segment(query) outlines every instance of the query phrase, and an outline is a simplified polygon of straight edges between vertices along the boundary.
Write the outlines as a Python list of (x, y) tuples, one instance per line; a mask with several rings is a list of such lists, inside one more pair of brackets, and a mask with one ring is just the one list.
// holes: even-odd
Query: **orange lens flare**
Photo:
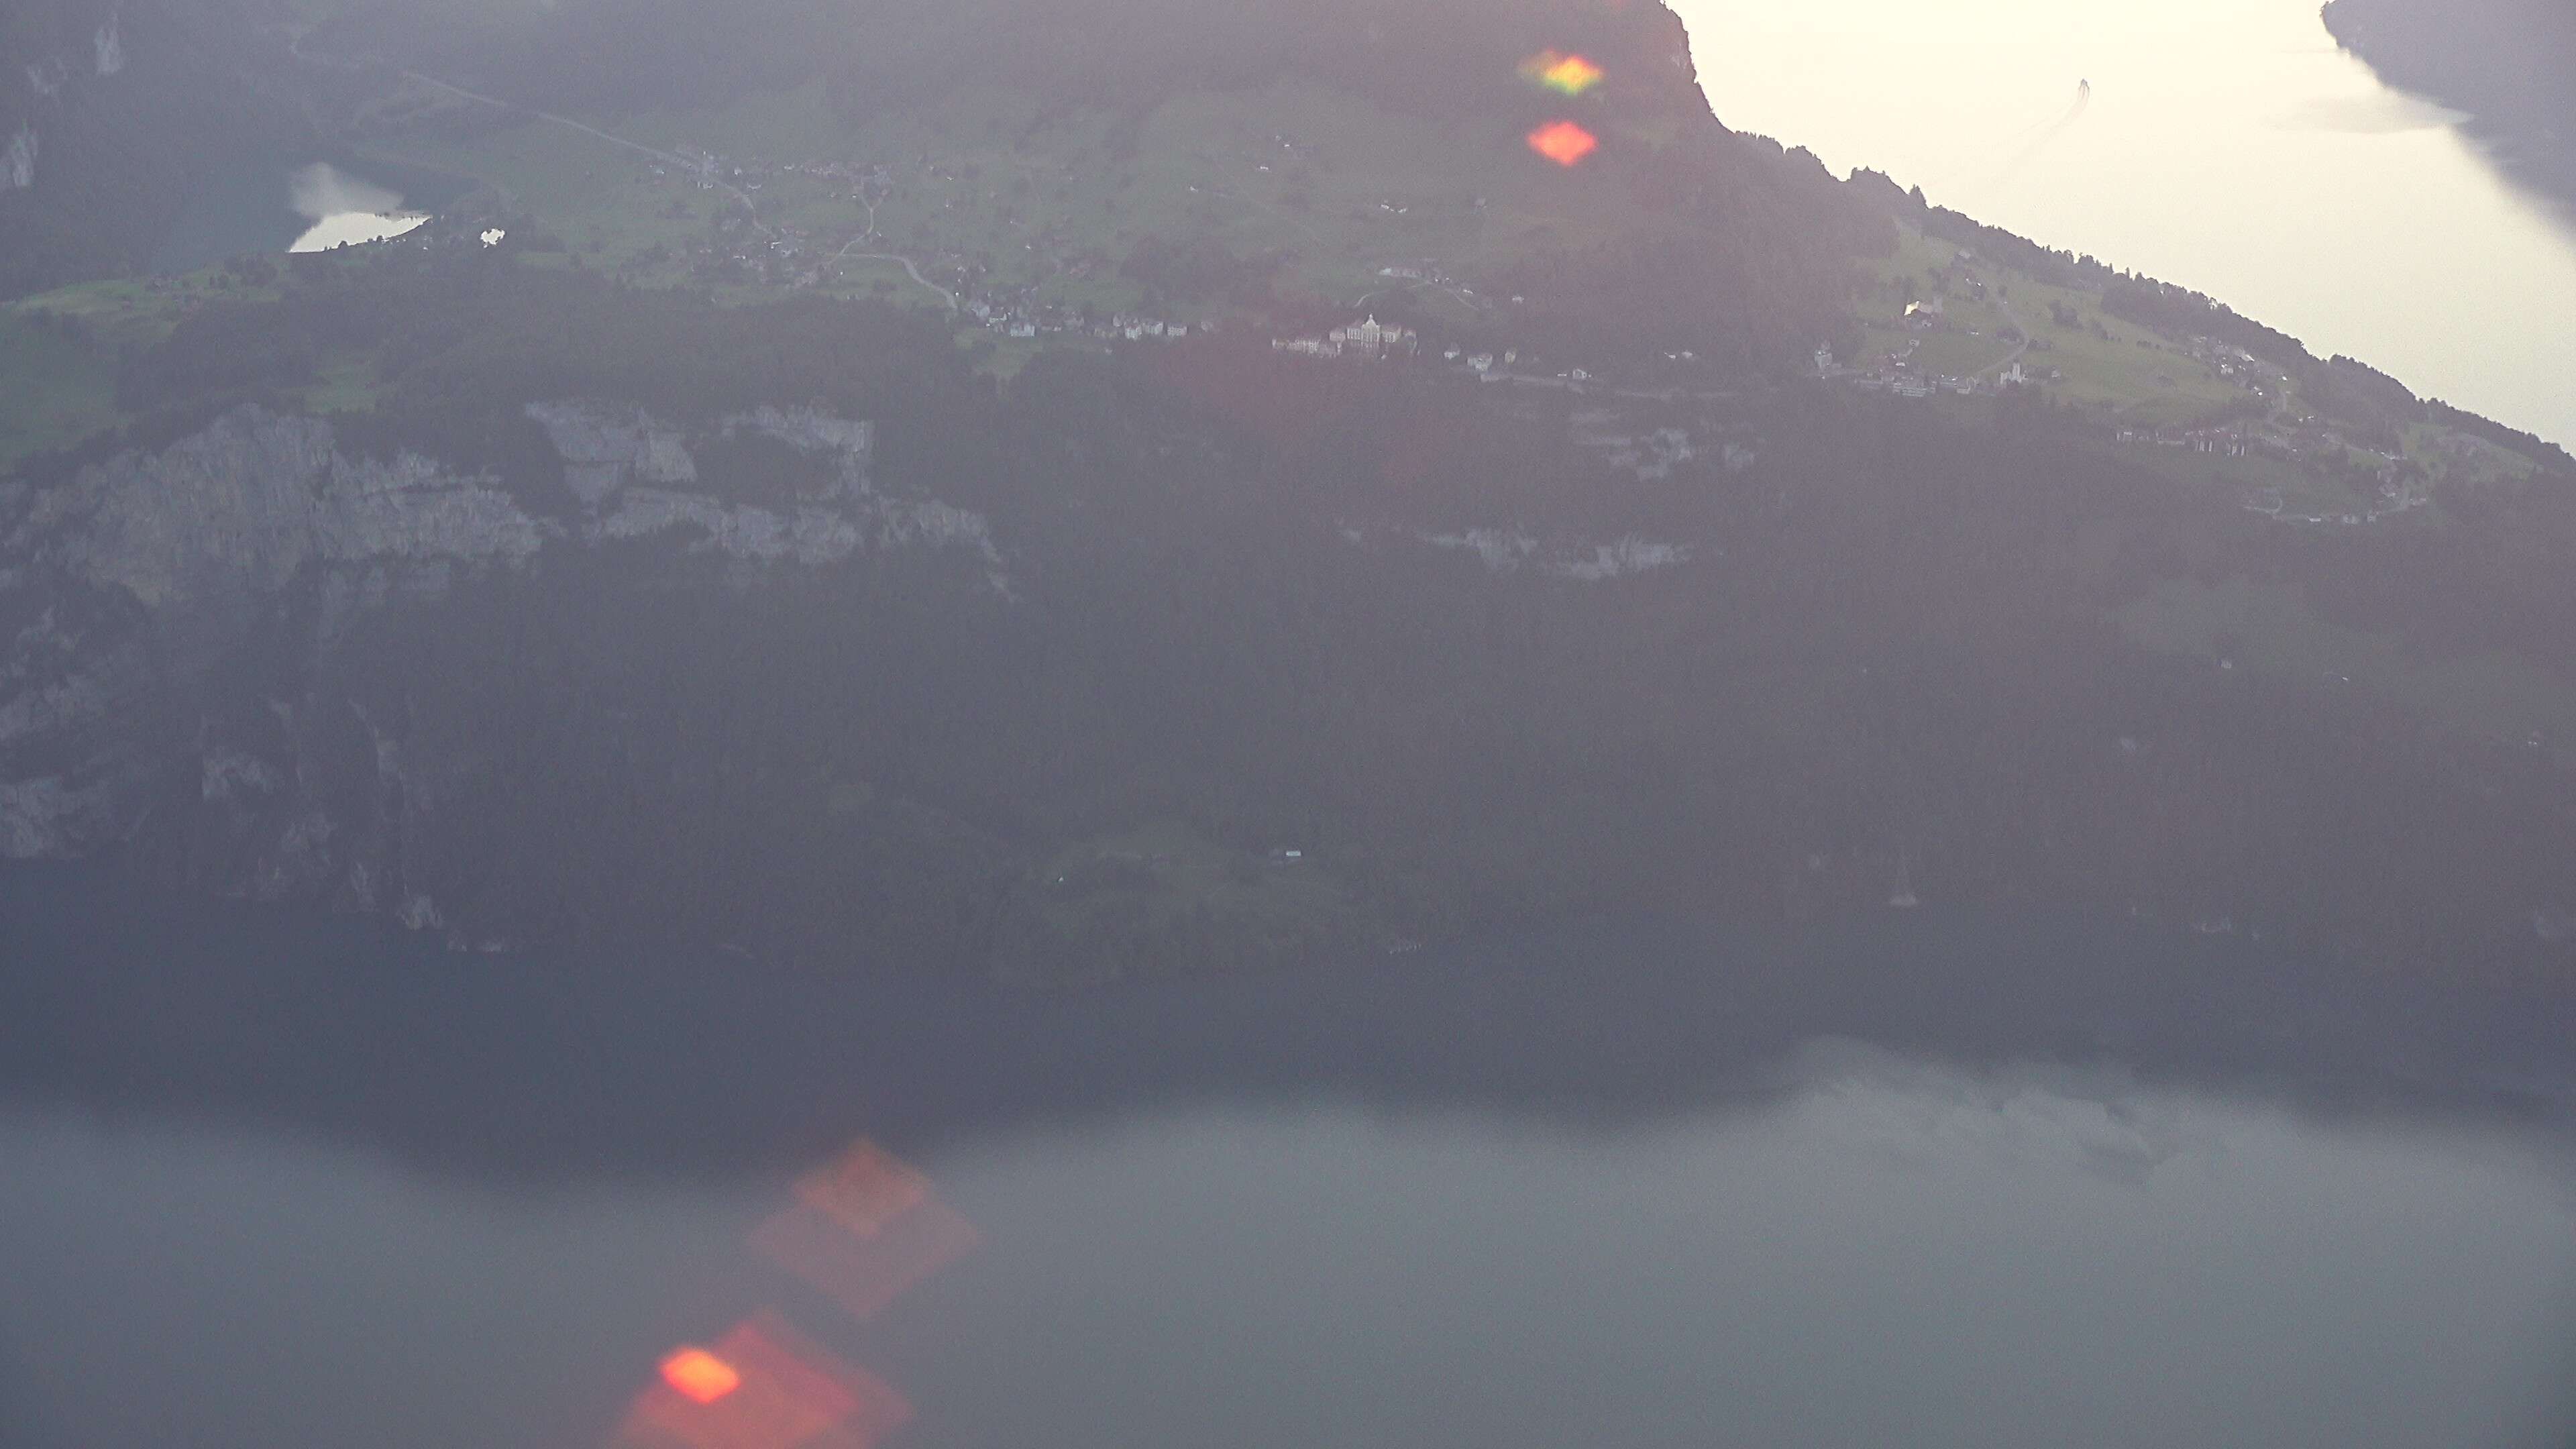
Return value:
[(731, 1390), (709, 1401), (679, 1387), (665, 1367), (665, 1383), (639, 1396), (615, 1442), (617, 1449), (871, 1449), (912, 1418), (913, 1410), (897, 1391), (802, 1336), (774, 1313), (763, 1313), (733, 1329), (710, 1351), (682, 1350), (675, 1360), (694, 1353), (723, 1369), (734, 1380)]
[(918, 1172), (871, 1143), (862, 1141), (849, 1148), (840, 1158), (799, 1180), (795, 1191), (800, 1202), (839, 1221), (849, 1231), (863, 1237), (874, 1237), (890, 1222), (919, 1206), (930, 1195), (927, 1180)]
[(1581, 126), (1567, 120), (1558, 120), (1531, 132), (1527, 138), (1528, 145), (1537, 154), (1561, 166), (1570, 168), (1579, 164), (1596, 151), (1600, 144), (1598, 138)]
[(733, 1393), (741, 1387), (741, 1375), (734, 1367), (703, 1349), (685, 1347), (668, 1356), (660, 1366), (661, 1377), (672, 1389), (696, 1404), (711, 1405)]
[(975, 1247), (981, 1238), (971, 1224), (939, 1199), (921, 1173), (864, 1140), (796, 1185), (796, 1204), (755, 1229), (749, 1241), (754, 1250), (831, 1297), (855, 1317), (865, 1320)]

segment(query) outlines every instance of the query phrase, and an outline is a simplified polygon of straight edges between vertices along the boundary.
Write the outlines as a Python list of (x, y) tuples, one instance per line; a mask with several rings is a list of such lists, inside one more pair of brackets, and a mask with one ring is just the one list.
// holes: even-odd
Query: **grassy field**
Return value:
[(2344, 515), (2369, 512), (2379, 501), (2343, 481), (2287, 460), (2259, 455), (2237, 458), (2163, 447), (2130, 449), (2132, 455), (2156, 473), (2184, 484), (2201, 485), (2216, 480), (2227, 492), (2249, 499), (2260, 490), (2271, 490), (2281, 496), (2281, 516), (2294, 519), (2313, 517), (2338, 518)]
[[(723, 111), (646, 114), (617, 122), (618, 135), (660, 149), (706, 148), (724, 156), (766, 224), (792, 239), (800, 273), (844, 250), (908, 255), (944, 286), (968, 277), (983, 290), (1031, 288), (1040, 302), (1114, 310), (1136, 307), (1145, 294), (1119, 267), (1143, 238), (1215, 241), (1244, 256), (1279, 255), (1296, 289), (1353, 302), (1389, 288), (1383, 267), (1427, 261), (1460, 273), (1546, 245), (1578, 245), (1654, 222), (1614, 180), (1595, 169), (1565, 172), (1528, 157), (1517, 136), (1468, 135), (1456, 126), (1384, 112), (1334, 93), (1292, 87), (1251, 94), (1182, 94), (1121, 138), (1103, 113), (1036, 122), (1017, 96), (962, 92), (934, 111), (847, 125), (831, 114), (818, 87), (753, 97)], [(524, 118), (504, 123), (423, 127), (415, 138), (378, 144), (382, 156), (478, 177), (595, 265), (666, 283), (687, 276), (691, 250), (750, 254), (765, 242), (721, 225), (744, 214), (738, 199), (657, 170), (652, 159), (562, 126)], [(885, 293), (889, 264), (855, 259), (823, 268), (827, 289)], [(883, 169), (880, 181), (821, 177), (801, 168), (815, 162)], [(1463, 308), (1473, 305), (1453, 289), (1414, 286)], [(475, 120), (447, 105), (448, 120)]]
[(8, 310), (21, 315), (50, 314), (75, 321), (99, 349), (111, 352), (119, 348), (148, 348), (165, 339), (191, 307), (219, 300), (255, 301), (272, 300), (279, 294), (276, 286), (256, 287), (241, 285), (218, 271), (152, 281), (122, 280), (80, 284), (19, 301)]
[[(1968, 375), (1991, 369), (2013, 350), (1999, 335), (2017, 329), (2032, 341), (2021, 363), (2030, 375), (2063, 374), (2050, 388), (2052, 394), (2127, 425), (2146, 428), (2193, 425), (2244, 398), (2242, 390), (2188, 354), (2184, 339), (2164, 337), (2102, 313), (2099, 294), (2049, 285), (1984, 259), (1961, 261), (1959, 248), (1904, 226), (1897, 255), (1874, 264), (1874, 287), (1858, 308), (1870, 340), (1863, 365), (1920, 336), (1916, 363), (1932, 374)], [(1906, 303), (1942, 296), (1942, 330), (1927, 334), (1907, 333), (1902, 325)], [(2052, 308), (2071, 310), (2074, 326), (2060, 325)]]
[[(2131, 450), (2153, 471), (2193, 485), (2216, 481), (2250, 498), (2269, 492), (2279, 495), (2282, 516), (2290, 519), (2364, 517), (2385, 509), (2379, 485), (2478, 484), (2528, 478), (2538, 470), (2530, 460), (2479, 439), (2424, 422), (2404, 430), (2404, 461), (2414, 468), (2389, 468), (2384, 458), (2326, 442), (2319, 427), (2294, 428), (2310, 411), (2297, 379), (2267, 363), (2232, 361), (2233, 377), (2193, 353), (2193, 338), (2159, 333), (2105, 314), (2099, 293), (2050, 285), (1902, 225), (1898, 252), (1873, 266), (1857, 310), (1865, 341), (1857, 366), (1869, 370), (1900, 360), (1921, 377), (1991, 377), (2010, 351), (2009, 333), (2017, 330), (2031, 339), (2020, 365), (2054, 400), (2083, 409), (2108, 428), (2153, 432), (2209, 426), (2253, 413), (2269, 440), (2242, 459), (2149, 445)], [(1907, 305), (1937, 298), (1943, 311), (1931, 330), (1906, 325)], [(2438, 506), (2419, 516), (2439, 522)], [(2298, 450), (2299, 461), (2275, 454)]]
[(113, 357), (106, 349), (76, 341), (43, 328), (21, 308), (0, 309), (0, 399), (0, 471), (32, 453), (65, 446), (124, 421), (115, 404)]
[(1093, 967), (1116, 975), (1180, 944), (1195, 952), (1243, 963), (1282, 960), (1349, 935), (1359, 919), (1344, 889), (1321, 865), (1307, 861), (1287, 863), (1218, 845), (1184, 823), (1169, 820), (1075, 844), (1047, 863), (1022, 888), (1023, 899), (1052, 939), (1100, 957)]
[[(218, 268), (193, 274), (154, 280), (86, 283), (29, 298), (0, 309), (0, 443), (0, 471), (34, 452), (65, 446), (132, 420), (115, 403), (115, 357), (121, 349), (147, 349), (163, 341), (193, 307), (219, 301), (252, 302), (275, 300), (279, 285), (248, 285)], [(323, 358), (314, 382), (296, 399), (315, 412), (357, 411), (374, 406), (378, 386), (371, 361), (355, 353)], [(58, 318), (69, 330), (47, 326)]]
[(2539, 473), (2539, 466), (2529, 458), (2479, 438), (2426, 423), (2404, 430), (2405, 453), (2438, 481), (2482, 482), (2527, 480)]
[(634, 262), (658, 244), (679, 251), (705, 238), (713, 221), (741, 209), (722, 194), (675, 182), (654, 187), (649, 159), (552, 123), (527, 120), (485, 129), (468, 141), (429, 138), (371, 147), (372, 154), (470, 175), (496, 191), (501, 207), (531, 211), (543, 227), (593, 264), (611, 269)]
[(2347, 629), (2317, 617), (2294, 586), (2259, 585), (2240, 578), (2216, 587), (2188, 579), (2164, 581), (2153, 593), (2120, 611), (2116, 620), (2134, 640), (2160, 652), (2217, 660), (2224, 653), (2237, 667), (2302, 681), (2342, 684), (2374, 692), (2450, 727), (2478, 736), (2517, 744), (2539, 730), (2554, 738), (2576, 737), (2576, 680), (2509, 653), (2433, 656), (2398, 636)]
[(1389, 113), (1322, 90), (1286, 88), (1259, 94), (1182, 97), (1160, 111), (1146, 130), (1143, 154), (1156, 173), (1213, 195), (1236, 212), (1235, 225), (1256, 236), (1283, 237), (1301, 250), (1302, 280), (1325, 296), (1383, 287), (1379, 269), (1400, 262), (1434, 260), (1453, 273), (1470, 272), (1544, 247), (1578, 246), (1647, 228), (1652, 222), (1608, 172), (1598, 168), (1561, 169), (1533, 161), (1519, 139)]

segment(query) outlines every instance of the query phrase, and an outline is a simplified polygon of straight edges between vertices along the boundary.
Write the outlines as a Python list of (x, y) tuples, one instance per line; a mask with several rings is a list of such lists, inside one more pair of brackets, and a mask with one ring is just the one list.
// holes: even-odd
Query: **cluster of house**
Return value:
[(657, 162), (648, 167), (648, 179), (657, 183), (676, 179), (708, 190), (729, 181), (742, 184), (746, 190), (756, 191), (777, 175), (797, 175), (854, 187), (892, 184), (893, 169), (882, 164), (835, 161), (776, 162), (730, 158), (703, 147), (681, 143), (670, 153), (686, 164), (674, 174), (674, 168)]
[(2115, 430), (2113, 439), (2120, 444), (2154, 446), (2181, 449), (2197, 453), (2239, 458), (2247, 457), (2255, 451), (2258, 441), (2242, 424), (2220, 427), (2195, 429), (2122, 427)]
[(2114, 440), (2125, 445), (2164, 447), (2226, 457), (2268, 456), (2288, 461), (2326, 462), (2357, 467), (2378, 474), (2391, 489), (2421, 472), (2403, 455), (2353, 443), (2311, 419), (2289, 423), (2242, 421), (2195, 429), (2122, 427), (2114, 431)]
[[(700, 147), (682, 144), (672, 152), (688, 164), (679, 179), (692, 183), (700, 190), (711, 190), (727, 178), (743, 176), (742, 168), (718, 154)], [(670, 169), (656, 163), (649, 170), (655, 182), (672, 179)], [(759, 177), (751, 178), (756, 186)]]
[[(1329, 359), (1387, 360), (1426, 356), (1421, 336), (1410, 328), (1380, 324), (1373, 315), (1360, 322), (1322, 334), (1272, 338), (1273, 351), (1292, 355)], [(1490, 382), (1513, 382), (1585, 390), (1597, 380), (1593, 371), (1578, 367), (1547, 374), (1515, 372), (1525, 359), (1517, 349), (1470, 351), (1454, 344), (1439, 352), (1440, 360)]]
[(2248, 390), (2261, 391), (2265, 383), (2274, 377), (2248, 350), (2204, 336), (2194, 336), (2185, 350), (2194, 359), (2212, 368), (2223, 379)]
[(2430, 481), (2419, 477), (2400, 477), (2383, 482), (2374, 503), (2361, 511), (2304, 509), (2293, 511), (2285, 494), (2278, 488), (2260, 488), (2249, 495), (2243, 506), (2248, 510), (2292, 524), (2361, 526), (2430, 506), (2432, 502)]
[[(1384, 280), (1446, 291), (1458, 297), (1472, 301), (1475, 295), (1474, 290), (1461, 280), (1451, 275), (1437, 261), (1425, 260), (1417, 262), (1393, 264), (1379, 268), (1377, 276)], [(1475, 204), (1481, 208), (1484, 204), (1480, 197)]]
[(1212, 320), (1188, 322), (1120, 312), (1103, 319), (1080, 311), (1037, 303), (1025, 298), (1013, 301), (978, 296), (962, 303), (963, 311), (986, 329), (1018, 340), (1050, 336), (1066, 336), (1108, 341), (1184, 340), (1193, 336), (1213, 334), (1217, 324)]
[(884, 164), (837, 161), (811, 161), (802, 163), (786, 163), (779, 168), (787, 173), (798, 174), (819, 180), (858, 187), (891, 185), (894, 177), (892, 168)]
[(1351, 358), (1369, 360), (1415, 355), (1420, 349), (1420, 337), (1411, 328), (1381, 325), (1372, 314), (1360, 323), (1334, 328), (1325, 334), (1273, 339), (1274, 351), (1324, 358)]
[(1967, 377), (1927, 374), (1912, 362), (1913, 345), (1909, 344), (1904, 350), (1883, 358), (1873, 367), (1848, 367), (1839, 364), (1829, 345), (1819, 345), (1813, 357), (1817, 377), (1842, 381), (1862, 390), (1885, 392), (1901, 397), (1919, 399), (1941, 394), (1960, 396), (1995, 396), (2009, 388), (2064, 380), (2054, 368), (2040, 373), (2029, 372), (2017, 360), (1996, 374)]

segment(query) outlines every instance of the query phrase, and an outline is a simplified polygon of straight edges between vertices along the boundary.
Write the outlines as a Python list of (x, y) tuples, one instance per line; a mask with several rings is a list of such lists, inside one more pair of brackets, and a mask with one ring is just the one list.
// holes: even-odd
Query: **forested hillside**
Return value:
[[(2026, 403), (1976, 427), (1807, 383), (1667, 412), (1700, 456), (1652, 476), (1582, 446), (1581, 402), (1400, 368), (1319, 366), (1225, 337), (1114, 356), (1048, 355), (996, 385), (927, 317), (872, 304), (731, 307), (616, 287), (478, 248), (311, 267), (271, 299), (206, 310), (126, 366), (130, 401), (153, 421), (22, 470), (15, 536), (129, 583), (120, 591), (42, 569), (9, 594), (8, 629), (105, 648), (143, 597), (183, 609), (145, 634), (203, 661), (192, 677), (61, 676), (57, 728), (20, 738), (12, 774), (129, 792), (111, 816), (139, 868), (200, 889), (404, 912), (468, 942), (687, 936), (824, 960), (838, 952), (1063, 980), (1284, 959), (1595, 907), (1827, 913), (1914, 891), (1950, 900), (2075, 902), (2187, 924), (2298, 935), (2368, 962), (2524, 970), (2553, 960), (2576, 783), (2539, 739), (2480, 737), (2338, 678), (2252, 668), (2262, 640), (2221, 642), (2222, 661), (2163, 641), (2157, 614), (2247, 589), (2303, 599), (2318, 627), (2477, 659), (2543, 652), (2576, 628), (2576, 589), (2550, 561), (2576, 542), (2576, 502), (2563, 488), (2495, 502), (2444, 530), (2300, 542), (2220, 489), (2178, 487), (2090, 444), (2080, 420)], [(422, 457), (508, 497), (526, 546), (418, 542), (302, 569), (281, 593), (241, 593), (229, 552), (174, 575), (108, 534), (121, 489), (208, 459), (201, 436), (251, 437), (332, 355), (369, 349), (392, 380), (374, 407), (333, 424), (349, 466)], [(743, 512), (830, 509), (835, 477), (725, 424), (768, 402), (875, 420), (870, 496), (975, 518), (991, 552), (870, 542), (840, 563), (759, 562)], [(598, 499), (552, 427), (555, 398), (615, 399), (687, 444), (695, 523), (618, 542), (648, 486)], [(21, 793), (22, 828), (88, 829)], [(82, 721), (86, 690), (126, 694), (119, 712)]]
[[(2567, 973), (2576, 943), (2576, 693), (2563, 642), (2576, 634), (2576, 493), (2567, 456), (2179, 289), (2005, 234), (1711, 118), (1669, 12), (1562, 0), (1239, 7), (1175, 0), (926, 7), (853, 0), (353, 0), (236, 17), (167, 97), (219, 117), (146, 156), (51, 171), (0, 199), (0, 221), (52, 238), (26, 277), (132, 272), (150, 205), (152, 171), (291, 113), (297, 138), (463, 179), (461, 199), (397, 242), (49, 290), (0, 315), (0, 852), (116, 856), (172, 887), (385, 915), (464, 947), (680, 938), (775, 955), (1076, 981), (1384, 950), (1503, 920), (1645, 906), (1774, 919), (1936, 901), (2069, 904), (2207, 931), (2293, 936), (2366, 969)], [(214, 9), (115, 11), (121, 66), (100, 65), (99, 14), (64, 0), (8, 40), (46, 55), (86, 36), (93, 73), (26, 102), (44, 136), (166, 137), (188, 117), (98, 102)], [(1591, 144), (1549, 155), (1557, 122)]]

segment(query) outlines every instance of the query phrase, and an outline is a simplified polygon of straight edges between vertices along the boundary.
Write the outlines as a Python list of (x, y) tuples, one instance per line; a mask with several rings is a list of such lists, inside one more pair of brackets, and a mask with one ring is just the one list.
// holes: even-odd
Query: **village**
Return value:
[(1849, 365), (1823, 344), (1812, 357), (1816, 377), (1854, 389), (1910, 400), (1995, 399), (2026, 388), (2093, 421), (2108, 445), (2136, 451), (2167, 475), (2228, 483), (2246, 510), (2299, 526), (2362, 526), (2426, 512), (2442, 483), (2480, 484), (2526, 476), (2528, 460), (2478, 438), (2425, 422), (2359, 427), (2320, 415), (2289, 372), (2241, 346), (2208, 335), (2170, 336), (2109, 314), (2100, 293), (2047, 285), (1960, 247), (1910, 232), (1898, 257), (1884, 268), (1882, 301), (1863, 302), (1861, 349)]
[[(780, 161), (681, 139), (635, 140), (565, 123), (507, 132), (515, 163), (483, 151), (475, 167), (512, 176), (499, 195), (546, 194), (544, 220), (509, 209), (511, 250), (606, 271), (638, 286), (692, 285), (745, 301), (786, 291), (915, 301), (950, 313), (1003, 377), (1049, 346), (1167, 345), (1217, 337), (1313, 364), (1404, 364), (1503, 385), (1648, 404), (1732, 398), (1742, 386), (1683, 349), (1599, 358), (1536, 355), (1511, 325), (1525, 299), (1481, 292), (1473, 242), (1508, 198), (1509, 179), (1472, 178), (1451, 194), (1398, 193), (1356, 173), (1352, 142), (1385, 132), (1336, 133), (1346, 119), (1318, 110), (1289, 128), (1220, 115), (1147, 146), (1124, 179), (1105, 183), (1085, 140), (964, 150), (922, 133), (863, 148), (875, 154)], [(2010, 395), (2031, 393), (2094, 423), (2105, 446), (2137, 450), (2165, 474), (2231, 483), (2244, 509), (2294, 525), (2355, 526), (2425, 512), (2443, 483), (2517, 476), (2526, 465), (2502, 448), (2436, 425), (2360, 431), (2314, 414), (2291, 377), (2243, 348), (2206, 336), (2171, 337), (2107, 315), (2101, 293), (2051, 286), (1971, 250), (1904, 228), (1899, 248), (1855, 306), (1856, 332), (1813, 349), (1809, 377), (1864, 393), (1984, 414)], [(139, 299), (145, 306), (198, 306), (191, 287), (169, 297)], [(604, 159), (603, 140), (635, 154)]]
[[(1064, 289), (1026, 280), (999, 278), (973, 257), (955, 252), (935, 253), (926, 263), (891, 253), (856, 250), (877, 238), (876, 210), (906, 182), (954, 183), (972, 179), (925, 156), (903, 166), (820, 161), (769, 166), (683, 146), (692, 167), (651, 166), (638, 178), (649, 185), (738, 190), (752, 198), (787, 177), (822, 183), (865, 213), (869, 226), (859, 239), (834, 250), (805, 225), (763, 222), (752, 206), (719, 213), (709, 236), (687, 258), (700, 274), (795, 290), (828, 287), (839, 265), (852, 260), (893, 261), (974, 327), (998, 338), (1021, 342), (1174, 342), (1263, 323), (1242, 309), (1197, 308), (1169, 313), (1100, 308), (1055, 297)], [(1524, 374), (1521, 350), (1450, 345), (1431, 351), (1418, 330), (1364, 312), (1358, 321), (1307, 331), (1280, 331), (1267, 339), (1276, 353), (1318, 360), (1381, 362), (1429, 357), (1478, 378), (1584, 390), (1601, 384), (1595, 369), (1581, 365)], [(1489, 305), (1435, 260), (1418, 259), (1379, 266), (1375, 278), (1383, 284), (1359, 302), (1424, 289), (1457, 298), (1472, 309)], [(1024, 245), (1023, 267), (1033, 266), (1053, 282), (1080, 282), (1116, 276), (1120, 263), (1099, 252), (1050, 253), (1039, 246), (1055, 231), (1045, 227)], [(1697, 361), (1695, 353), (1677, 351), (1666, 360), (1686, 365)], [(1293, 154), (1297, 143), (1281, 136), (1278, 143)]]

